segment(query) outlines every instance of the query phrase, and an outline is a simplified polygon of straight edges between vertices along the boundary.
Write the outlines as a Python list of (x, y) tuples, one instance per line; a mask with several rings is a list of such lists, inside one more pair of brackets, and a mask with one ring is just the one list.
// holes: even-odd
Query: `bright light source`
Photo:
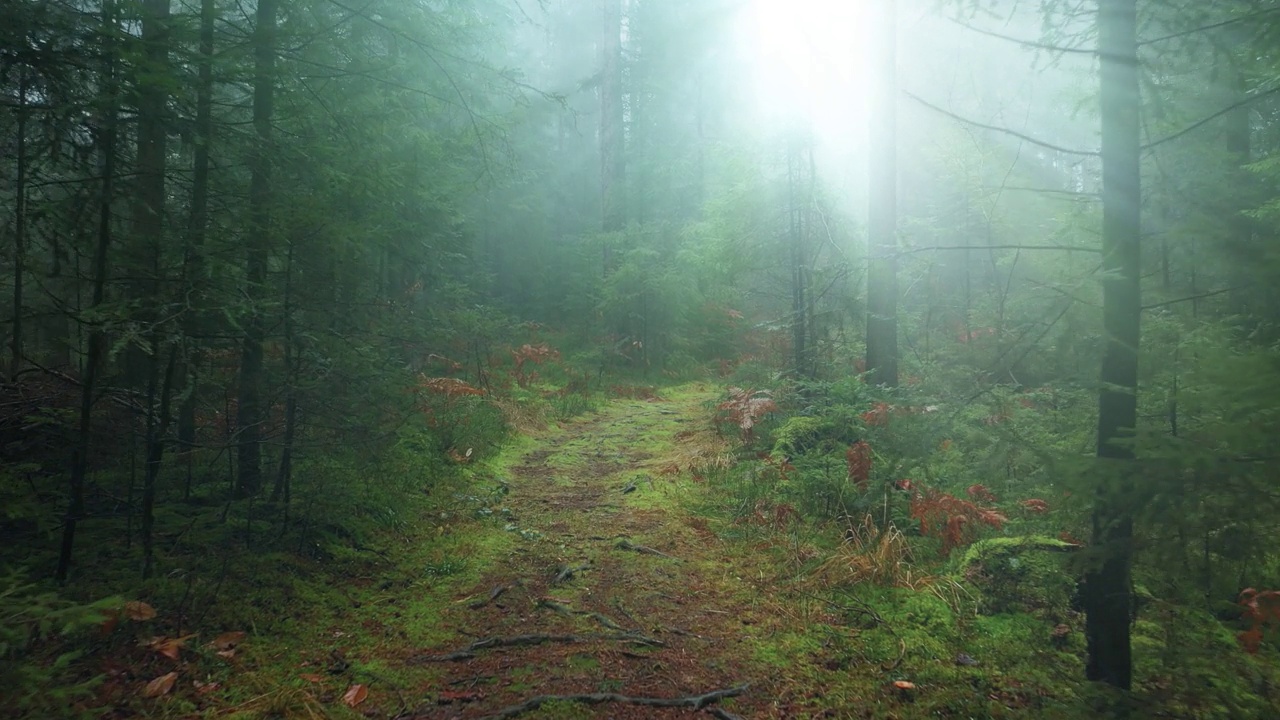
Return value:
[(869, 81), (864, 47), (867, 3), (856, 0), (753, 0), (753, 45), (756, 51), (756, 80), (761, 118), (770, 124), (778, 123), (812, 129), (821, 142), (832, 142), (841, 147), (862, 144), (854, 139), (862, 137)]

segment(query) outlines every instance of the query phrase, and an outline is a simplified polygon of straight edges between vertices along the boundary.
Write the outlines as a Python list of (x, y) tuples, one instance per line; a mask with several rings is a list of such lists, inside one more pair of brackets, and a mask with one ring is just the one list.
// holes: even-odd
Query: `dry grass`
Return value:
[(676, 434), (676, 443), (675, 452), (664, 460), (680, 468), (695, 474), (703, 474), (711, 471), (728, 469), (734, 464), (735, 459), (730, 442), (713, 429), (686, 430)]
[(520, 402), (510, 399), (493, 399), (494, 403), (500, 410), (508, 426), (522, 434), (527, 434), (543, 430), (548, 426), (548, 408), (545, 403), (536, 403)]
[(845, 586), (868, 582), (889, 586), (919, 589), (932, 585), (935, 580), (932, 576), (917, 574), (913, 567), (913, 557), (906, 537), (891, 523), (881, 530), (870, 515), (866, 515), (861, 522), (851, 527), (845, 541), (835, 553), (812, 572), (806, 584), (816, 589)]

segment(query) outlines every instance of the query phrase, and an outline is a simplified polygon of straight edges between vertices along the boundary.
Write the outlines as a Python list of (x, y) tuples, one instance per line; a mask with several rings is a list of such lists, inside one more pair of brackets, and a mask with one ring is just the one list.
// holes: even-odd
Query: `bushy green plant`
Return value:
[(83, 652), (63, 643), (99, 626), (107, 620), (111, 611), (124, 605), (120, 598), (109, 598), (89, 603), (74, 602), (61, 596), (56, 592), (25, 580), (26, 572), (12, 568), (0, 580), (0, 686), (5, 689), (0, 695), (0, 715), (11, 719), (91, 716), (91, 711), (74, 711), (77, 702), (89, 696), (98, 678), (84, 675), (74, 664)]

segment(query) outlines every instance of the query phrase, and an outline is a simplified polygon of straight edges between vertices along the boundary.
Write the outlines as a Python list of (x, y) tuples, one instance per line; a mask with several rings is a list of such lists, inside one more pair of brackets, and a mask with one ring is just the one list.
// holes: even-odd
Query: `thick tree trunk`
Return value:
[(271, 230), (272, 110), (275, 74), (275, 35), (277, 0), (260, 0), (257, 7), (254, 37), (255, 63), (253, 122), (256, 133), (256, 144), (251, 161), (251, 175), (249, 195), (250, 232), (248, 240), (246, 268), (246, 283), (251, 305), (246, 321), (241, 351), (237, 416), (237, 496), (249, 497), (258, 493), (262, 483), (261, 455), (262, 423), (266, 412), (262, 396), (265, 317), (260, 305), (266, 293), (266, 279)]
[(1101, 56), (1101, 113), (1103, 177), (1103, 230), (1102, 235), (1105, 344), (1102, 364), (1097, 433), (1097, 454), (1105, 477), (1098, 491), (1093, 516), (1093, 544), (1103, 554), (1085, 576), (1086, 637), (1088, 650), (1087, 677), (1128, 690), (1132, 671), (1130, 636), (1131, 608), (1130, 585), (1133, 521), (1127, 490), (1132, 478), (1136, 424), (1140, 302), (1139, 72), (1136, 49), (1136, 0), (1100, 0), (1099, 45)]
[(893, 0), (883, 0), (874, 4), (879, 15), (876, 35), (881, 45), (877, 52), (876, 81), (870, 135), (870, 205), (868, 219), (868, 304), (866, 366), (870, 382), (895, 387), (898, 381), (897, 314), (897, 177), (896, 134), (897, 73), (896, 66), (896, 15)]

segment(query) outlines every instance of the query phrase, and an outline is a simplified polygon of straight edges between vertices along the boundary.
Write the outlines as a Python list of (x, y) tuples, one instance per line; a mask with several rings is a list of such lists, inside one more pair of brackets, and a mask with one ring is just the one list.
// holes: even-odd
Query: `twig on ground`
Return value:
[(614, 693), (605, 693), (562, 695), (539, 695), (520, 704), (505, 708), (492, 715), (485, 716), (484, 720), (506, 720), (537, 709), (549, 702), (573, 702), (591, 705), (607, 703), (619, 703), (653, 707), (687, 707), (696, 710), (702, 710), (723, 699), (737, 696), (745, 693), (749, 686), (743, 684), (735, 687), (710, 692), (700, 695), (674, 698), (632, 697)]

